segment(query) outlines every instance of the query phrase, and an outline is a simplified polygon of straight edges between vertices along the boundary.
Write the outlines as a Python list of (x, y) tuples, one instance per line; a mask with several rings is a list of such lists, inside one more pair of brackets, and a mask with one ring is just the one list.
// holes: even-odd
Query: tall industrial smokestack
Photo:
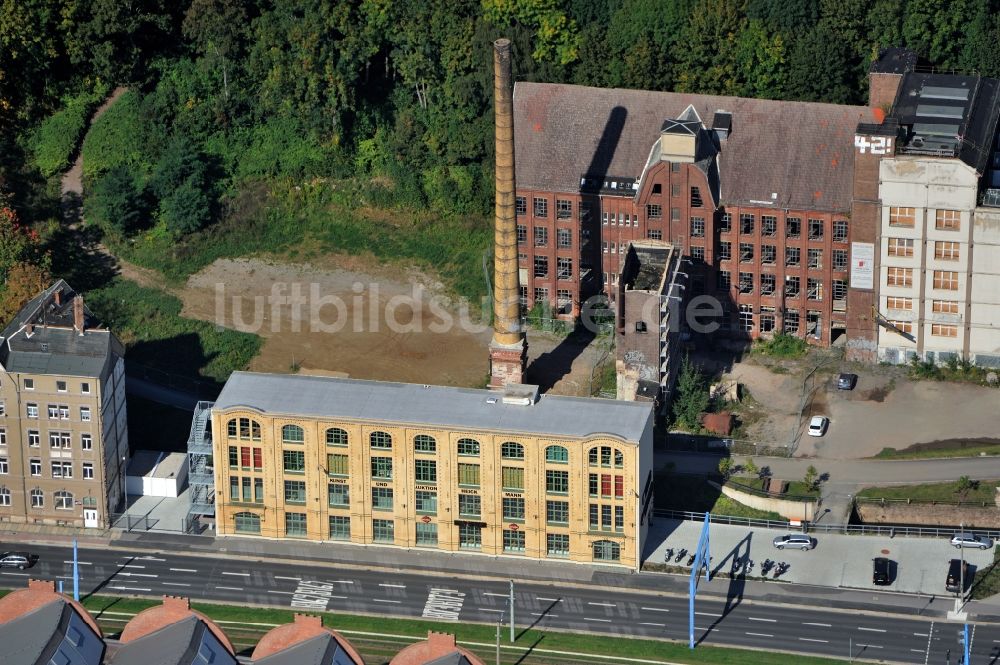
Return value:
[(524, 383), (527, 355), (527, 346), (520, 319), (518, 258), (515, 201), (515, 181), (511, 47), (509, 39), (499, 39), (494, 44), (495, 150), (495, 215), (494, 334), (490, 346), (491, 388), (501, 388), (507, 384)]

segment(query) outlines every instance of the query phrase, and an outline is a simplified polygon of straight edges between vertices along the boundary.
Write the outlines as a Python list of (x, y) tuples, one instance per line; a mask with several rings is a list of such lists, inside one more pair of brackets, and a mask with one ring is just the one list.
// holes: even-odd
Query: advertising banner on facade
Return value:
[(874, 273), (874, 257), (875, 249), (873, 243), (866, 243), (852, 242), (851, 257), (850, 287), (856, 289), (873, 289)]

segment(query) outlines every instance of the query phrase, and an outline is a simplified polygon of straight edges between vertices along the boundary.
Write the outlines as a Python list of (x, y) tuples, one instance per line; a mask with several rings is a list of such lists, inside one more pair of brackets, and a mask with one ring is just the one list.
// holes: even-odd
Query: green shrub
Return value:
[(758, 339), (755, 345), (756, 351), (762, 354), (778, 358), (792, 359), (801, 357), (808, 351), (808, 343), (803, 339), (789, 334), (781, 333), (777, 333), (770, 340)]
[(91, 127), (83, 143), (82, 152), (84, 159), (83, 170), (85, 178), (93, 178), (119, 165), (131, 165), (140, 167), (140, 171), (147, 172), (151, 166), (147, 143), (148, 131), (147, 123), (141, 111), (139, 94), (133, 91), (128, 91), (121, 96)]
[(149, 209), (143, 187), (132, 167), (126, 164), (119, 164), (97, 178), (85, 202), (86, 217), (112, 236), (129, 236), (147, 224)]
[(248, 179), (272, 176), (302, 178), (330, 173), (331, 151), (326, 149), (293, 118), (271, 118), (266, 124), (256, 125), (240, 138), (246, 143), (231, 166), (238, 179)]
[(108, 90), (105, 86), (99, 86), (92, 90), (65, 99), (62, 108), (41, 123), (32, 136), (30, 142), (34, 163), (45, 177), (49, 177), (65, 171), (70, 167), (72, 158), (86, 129), (90, 114), (103, 98)]

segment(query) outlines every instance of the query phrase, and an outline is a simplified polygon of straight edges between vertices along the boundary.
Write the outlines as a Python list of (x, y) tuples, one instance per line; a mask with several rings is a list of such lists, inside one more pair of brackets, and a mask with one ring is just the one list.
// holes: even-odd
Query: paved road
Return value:
[[(507, 606), (508, 585), (502, 581), (350, 569), (309, 564), (122, 550), (80, 549), (82, 595), (94, 592), (142, 596), (167, 594), (188, 596), (200, 600), (218, 600), (295, 608), (305, 611), (337, 611), (461, 621), (494, 622)], [(905, 663), (945, 662), (948, 650), (957, 655), (957, 625), (921, 618), (819, 609), (805, 591), (799, 606), (743, 601), (738, 583), (725, 601), (717, 598), (699, 600), (696, 615), (696, 638), (707, 644), (750, 647), (846, 657), (852, 647), (854, 657)], [(681, 639), (687, 638), (687, 600), (683, 596), (576, 585), (517, 582), (515, 592), (515, 617), (519, 627), (558, 628), (619, 635)], [(0, 571), (0, 582), (19, 587), (28, 576), (61, 579), (71, 585), (71, 548), (38, 545), (39, 563), (32, 571)], [(986, 623), (975, 626), (972, 663), (994, 662), (1000, 651), (1000, 626)], [(0, 548), (17, 546), (0, 542)]]

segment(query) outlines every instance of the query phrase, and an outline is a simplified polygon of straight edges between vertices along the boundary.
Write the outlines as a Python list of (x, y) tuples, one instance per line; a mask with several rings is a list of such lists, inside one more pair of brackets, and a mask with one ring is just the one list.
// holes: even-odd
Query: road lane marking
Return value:
[(765, 637), (772, 638), (775, 636), (771, 634), (767, 634), (752, 632), (745, 632), (746, 635)]
[[(923, 637), (927, 637), (930, 635), (926, 633), (922, 633), (914, 632), (913, 634), (914, 636)], [(920, 651), (923, 652), (923, 650)]]
[(860, 644), (859, 642), (858, 646), (865, 648), (871, 648), (882, 649), (883, 647), (879, 645), (867, 644)]
[(477, 608), (478, 611), (483, 612), (503, 613), (506, 611), (502, 609), (484, 608)]
[(814, 626), (821, 627), (832, 627), (831, 624), (825, 623), (808, 622), (804, 622), (802, 625)]
[(641, 610), (651, 611), (662, 612), (668, 612), (671, 610), (663, 608), (645, 607), (641, 607)]
[(609, 619), (594, 618), (584, 617), (584, 620), (587, 621), (600, 622), (611, 623), (611, 620)]
[(29, 573), (9, 572), (2, 572), (1, 574), (5, 575), (20, 576), (27, 576), (31, 575)]
[(217, 586), (215, 586), (216, 589), (229, 590), (240, 591), (244, 591), (244, 589), (239, 587)]
[[(90, 562), (78, 561), (77, 564), (80, 565), (94, 565)], [(71, 564), (74, 562), (71, 560), (66, 560), (62, 562), (65, 564)]]
[(251, 573), (235, 572), (228, 572), (224, 571), (220, 573), (223, 575), (249, 577)]
[(485, 596), (498, 597), (507, 598), (509, 594), (503, 593), (483, 592), (482, 595)]
[(354, 584), (354, 580), (333, 580), (335, 581), (331, 581), (331, 583), (336, 584)]
[(180, 568), (170, 568), (168, 569), (172, 572), (182, 572), (197, 573), (198, 571), (194, 569)]
[(747, 617), (748, 620), (762, 622), (777, 623), (777, 619), (763, 618), (751, 617)]
[(870, 632), (885, 633), (887, 632), (886, 629), (869, 628), (865, 627), (859, 627), (858, 630)]
[(145, 569), (145, 566), (133, 564), (118, 564), (118, 567), (123, 568), (128, 568)]
[(617, 607), (617, 604), (613, 603), (595, 602), (588, 602), (588, 605), (594, 606), (611, 607)]
[(121, 572), (117, 572), (112, 576), (119, 577), (138, 577), (155, 578), (159, 576), (155, 574), (139, 573)]
[(142, 591), (149, 592), (152, 590), (148, 588), (143, 588), (120, 586), (110, 586), (109, 589), (114, 589), (130, 591)]
[(402, 601), (398, 600), (388, 599), (373, 599), (372, 598), (373, 602), (388, 603), (400, 604)]
[(722, 617), (722, 614), (703, 612), (697, 612), (696, 610), (695, 615), (705, 616), (718, 617)]
[(172, 586), (190, 587), (192, 585), (188, 583), (187, 583), (165, 582), (161, 584)]
[(924, 654), (926, 652), (922, 649), (912, 649), (911, 647), (910, 651), (912, 652)]
[(166, 559), (154, 557), (152, 556), (142, 556), (137, 558), (142, 560), (157, 561), (164, 562), (167, 560)]
[(296, 582), (301, 580), (301, 577), (296, 577), (284, 576), (274, 575), (273, 578), (276, 579), (288, 580), (292, 581), (296, 581)]
[(295, 592), (288, 591), (274, 590), (267, 590), (267, 593), (275, 594), (288, 595), (295, 595)]
[(829, 641), (827, 640), (809, 638), (799, 637), (798, 639), (801, 641), (811, 642), (822, 643), (829, 643)]
[(452, 589), (432, 587), (429, 592), (422, 614), (423, 618), (443, 619), (457, 622), (464, 603), (465, 593)]
[(665, 624), (660, 623), (642, 622), (641, 621), (640, 625), (655, 627), (665, 627)]
[(379, 585), (380, 587), (405, 589), (407, 585), (392, 584), (380, 583)]
[(546, 602), (562, 602), (562, 598), (553, 598), (537, 597), (536, 599), (537, 601)]
[[(552, 614), (546, 613), (540, 613), (534, 612), (533, 611), (532, 616), (544, 617), (549, 618), (558, 618), (559, 615)], [(498, 610), (494, 610), (492, 611), (496, 611)], [(504, 610), (499, 610), (502, 611)]]

